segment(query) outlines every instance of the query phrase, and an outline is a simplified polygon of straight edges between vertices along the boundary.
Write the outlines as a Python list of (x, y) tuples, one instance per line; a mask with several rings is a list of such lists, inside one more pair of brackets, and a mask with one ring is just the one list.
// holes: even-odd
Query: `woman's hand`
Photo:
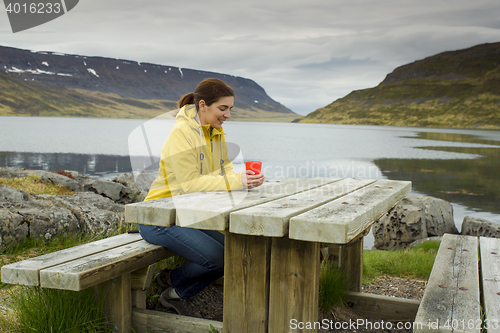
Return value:
[(244, 188), (246, 188), (251, 189), (259, 186), (262, 185), (265, 179), (263, 173), (256, 175), (253, 171), (249, 170), (245, 170), (247, 171), (241, 173), (241, 177)]

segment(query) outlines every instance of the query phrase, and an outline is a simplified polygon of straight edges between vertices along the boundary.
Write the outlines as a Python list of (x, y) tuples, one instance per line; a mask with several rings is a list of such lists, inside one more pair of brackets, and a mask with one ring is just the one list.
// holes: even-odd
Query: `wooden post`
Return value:
[(132, 307), (131, 294), (131, 273), (127, 273), (119, 277), (105, 282), (100, 285), (106, 295), (106, 301), (105, 308), (106, 314), (115, 327), (115, 331), (119, 333), (132, 333), (131, 320)]
[(150, 265), (142, 268), (132, 272), (131, 275), (131, 289), (140, 289), (144, 290), (148, 289), (151, 283), (153, 277), (155, 265), (157, 264), (152, 264)]
[(132, 308), (145, 309), (146, 309), (146, 293), (144, 290), (138, 289), (132, 289), (131, 292), (131, 304)]
[(363, 249), (363, 236), (352, 241), (347, 244), (342, 246), (340, 250), (340, 270), (345, 273), (347, 277), (350, 282), (350, 290), (353, 291), (360, 292), (362, 288), (362, 281)]
[[(292, 320), (299, 322), (316, 322), (318, 318), (319, 280), (319, 243), (293, 240), (286, 237), (272, 239), (270, 280), (269, 321), (269, 328), (268, 332), (290, 332)], [(317, 332), (313, 329), (311, 330), (303, 330), (303, 332)]]
[(224, 301), (223, 314), (223, 325), (224, 333), (267, 333), (268, 314), (269, 284), (270, 239), (268, 237), (243, 235), (226, 232), (225, 243)]

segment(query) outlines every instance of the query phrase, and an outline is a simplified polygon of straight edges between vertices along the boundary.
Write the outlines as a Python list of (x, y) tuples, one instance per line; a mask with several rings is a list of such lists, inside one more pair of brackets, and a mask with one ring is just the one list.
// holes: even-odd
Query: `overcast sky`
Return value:
[(260, 84), (271, 97), (296, 112), (305, 115), (355, 90), (373, 87), (380, 83), (386, 75), (397, 67), (441, 52), (500, 41), (500, 0), (376, 0), (303, 0), (249, 0), (245, 1), (205, 0), (172, 1), (168, 0), (81, 0), (75, 8), (61, 17), (35, 28), (13, 34), (4, 7), (0, 12), (0, 45), (35, 50), (117, 58), (217, 72), (250, 78)]

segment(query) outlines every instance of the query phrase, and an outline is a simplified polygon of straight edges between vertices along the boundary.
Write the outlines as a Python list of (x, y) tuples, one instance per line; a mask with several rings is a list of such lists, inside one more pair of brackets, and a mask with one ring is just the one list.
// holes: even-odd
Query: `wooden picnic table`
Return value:
[(354, 290), (359, 291), (361, 286), (363, 238), (372, 224), (388, 211), (411, 191), (411, 181), (328, 178), (286, 178), (266, 181), (261, 187), (247, 191), (225, 192), (203, 192), (126, 205), (125, 222), (164, 226), (178, 225), (192, 228), (218, 230), (225, 233), (224, 311), (223, 316), (223, 332), (241, 333), (246, 332), (292, 332), (291, 323), (313, 323), (318, 321), (320, 244), (350, 244), (353, 258), (348, 269)]

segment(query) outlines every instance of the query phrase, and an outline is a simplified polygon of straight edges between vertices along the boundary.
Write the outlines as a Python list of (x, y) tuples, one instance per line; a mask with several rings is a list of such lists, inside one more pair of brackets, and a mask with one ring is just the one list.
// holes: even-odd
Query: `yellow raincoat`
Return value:
[[(201, 125), (195, 120), (196, 112), (195, 105), (183, 106), (176, 117), (176, 122), (173, 128), (161, 150), (161, 157), (158, 177), (153, 183), (145, 200), (151, 200), (195, 192), (227, 190), (243, 190), (243, 185), (241, 179), (241, 173), (235, 173), (231, 162), (228, 157), (228, 152), (222, 128), (218, 129), (213, 128), (209, 125)], [(221, 173), (221, 154), (223, 163)]]

